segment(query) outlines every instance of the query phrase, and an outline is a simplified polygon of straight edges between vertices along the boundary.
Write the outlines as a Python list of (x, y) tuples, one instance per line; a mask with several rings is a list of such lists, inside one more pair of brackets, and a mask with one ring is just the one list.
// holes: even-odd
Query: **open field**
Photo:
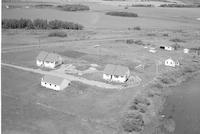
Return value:
[[(97, 134), (101, 133), (108, 134), (125, 134), (122, 121), (127, 114), (136, 114), (141, 115), (144, 124), (141, 123), (142, 131), (137, 134), (155, 134), (155, 127), (159, 126), (160, 120), (159, 112), (162, 111), (165, 98), (168, 94), (168, 90), (162, 87), (171, 88), (170, 84), (176, 85), (179, 81), (182, 82), (182, 75), (185, 79), (190, 73), (199, 72), (199, 57), (191, 54), (183, 54), (183, 48), (199, 47), (200, 41), (200, 24), (199, 17), (200, 8), (160, 8), (130, 7), (124, 10), (124, 7), (107, 5), (101, 3), (85, 2), (84, 3), (90, 7), (90, 11), (78, 12), (69, 12), (47, 8), (2, 8), (2, 18), (13, 18), (20, 19), (21, 17), (32, 19), (40, 18), (50, 20), (56, 19), (66, 21), (71, 21), (83, 25), (84, 29), (79, 31), (58, 29), (60, 30), (37, 30), (15, 29), (2, 29), (2, 62), (10, 65), (11, 67), (2, 65), (2, 132), (6, 134), (22, 133), (23, 134), (32, 134), (36, 133), (41, 134)], [(54, 52), (60, 54), (64, 60), (64, 65), (55, 70), (51, 71), (56, 74), (62, 75), (61, 73), (75, 77), (79, 77), (87, 80), (86, 83), (72, 79), (70, 86), (59, 92), (44, 88), (40, 86), (41, 74), (51, 70), (40, 69), (44, 72), (37, 74), (26, 70), (35, 70), (35, 72), (42, 72), (36, 65), (36, 57), (40, 51)], [(98, 82), (120, 87), (122, 85), (106, 81), (102, 79), (102, 73), (106, 64), (117, 64), (129, 67), (132, 76), (142, 80), (131, 87), (125, 87), (121, 90), (109, 89), (95, 86), (87, 83), (93, 80)], [(139, 17), (131, 18), (105, 15), (111, 11), (128, 12), (137, 13)], [(180, 67), (172, 68), (164, 66), (164, 60), (170, 57), (180, 60)], [(177, 43), (181, 47), (177, 50), (173, 51), (167, 51), (159, 49), (160, 45), (173, 45)], [(62, 31), (68, 35), (65, 37), (48, 37), (49, 33)], [(11, 3), (18, 6), (31, 5), (37, 4), (38, 1), (34, 3), (29, 2), (21, 3)], [(66, 1), (57, 1), (57, 3), (45, 3), (58, 5)], [(20, 66), (24, 69), (11, 68), (12, 65)], [(88, 68), (95, 64), (95, 70), (92, 71)], [(72, 70), (66, 70), (67, 66), (72, 66)], [(149, 52), (150, 49), (156, 49), (155, 53)], [(145, 68), (139, 69), (135, 68), (141, 65)], [(186, 70), (185, 65), (190, 65)]]

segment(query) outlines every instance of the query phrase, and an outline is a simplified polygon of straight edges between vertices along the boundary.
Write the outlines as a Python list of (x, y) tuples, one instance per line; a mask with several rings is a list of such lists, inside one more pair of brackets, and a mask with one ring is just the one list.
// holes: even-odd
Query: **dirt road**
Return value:
[(118, 37), (120, 36), (105, 38), (97, 39), (77, 40), (72, 40), (61, 42), (52, 42), (44, 43), (39, 45), (37, 44), (24, 46), (10, 47), (2, 48), (2, 53), (5, 53), (19, 51), (24, 51), (35, 48), (42, 47), (40, 48), (45, 47), (51, 47), (60, 46), (64, 46), (68, 43), (72, 44), (75, 43), (80, 43), (78, 42), (85, 43), (95, 42), (108, 41), (118, 40), (122, 39), (123, 40), (132, 38), (132, 34), (131, 36), (122, 36)]
[(85, 84), (93, 86), (96, 86), (101, 88), (114, 89), (121, 89), (124, 88), (120, 85), (113, 85), (104, 83), (99, 81), (89, 80), (82, 77), (73, 76), (73, 75), (64, 74), (60, 74), (55, 72), (49, 71), (44, 71), (39, 69), (35, 69), (19, 66), (10, 64), (2, 63), (1, 64), (1, 65), (14, 68), (26, 71), (40, 74), (45, 75), (46, 75), (46, 74), (55, 76), (70, 80), (71, 81), (78, 81)]

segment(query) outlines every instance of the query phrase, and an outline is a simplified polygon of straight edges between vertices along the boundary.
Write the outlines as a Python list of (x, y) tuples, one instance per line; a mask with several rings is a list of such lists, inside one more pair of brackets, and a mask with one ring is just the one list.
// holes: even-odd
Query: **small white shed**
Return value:
[(165, 60), (165, 66), (175, 67), (180, 65), (177, 59), (176, 61), (171, 58), (169, 58)]
[(46, 76), (42, 77), (41, 82), (41, 86), (51, 89), (58, 91), (63, 90), (67, 87), (69, 86), (70, 82), (71, 81), (62, 78), (50, 75), (44, 75)]

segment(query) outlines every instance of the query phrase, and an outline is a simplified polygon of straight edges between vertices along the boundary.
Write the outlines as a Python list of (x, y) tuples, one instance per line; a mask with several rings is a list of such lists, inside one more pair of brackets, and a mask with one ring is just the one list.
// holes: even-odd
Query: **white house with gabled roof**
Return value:
[(55, 53), (49, 53), (45, 59), (44, 62), (44, 66), (48, 68), (54, 69), (55, 68), (63, 63), (62, 57), (59, 55)]
[(36, 65), (41, 67), (42, 66), (44, 65), (44, 61), (48, 54), (48, 52), (43, 51), (42, 50), (36, 58)]
[(107, 64), (105, 67), (103, 74), (103, 78), (104, 80), (116, 82), (123, 83), (127, 81), (130, 75), (130, 71), (128, 67), (119, 65)]
[(63, 62), (63, 60), (61, 56), (55, 53), (50, 53), (43, 51), (41, 52), (40, 52), (36, 59), (36, 65), (42, 67), (50, 68), (53, 69), (62, 64)]
[(69, 86), (70, 82), (71, 81), (62, 78), (50, 75), (44, 75), (44, 77), (42, 77), (41, 82), (41, 86), (51, 89), (58, 91), (63, 90), (67, 87)]

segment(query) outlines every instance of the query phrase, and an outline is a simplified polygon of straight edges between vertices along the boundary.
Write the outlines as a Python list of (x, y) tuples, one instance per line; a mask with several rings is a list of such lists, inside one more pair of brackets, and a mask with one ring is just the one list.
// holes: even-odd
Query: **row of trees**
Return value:
[(2, 22), (2, 28), (7, 29), (67, 29), (78, 30), (82, 30), (83, 28), (83, 26), (79, 24), (71, 22), (62, 21), (60, 20), (56, 20), (48, 21), (44, 19), (35, 19), (35, 20), (20, 18), (22, 19), (3, 19)]
[(114, 11), (110, 11), (112, 12), (107, 12), (106, 15), (116, 16), (127, 17), (137, 17), (139, 16), (135, 13), (129, 12), (122, 12)]
[(57, 8), (62, 10), (65, 11), (79, 11), (90, 10), (89, 6), (78, 4), (68, 4), (64, 5), (61, 5), (57, 6)]

